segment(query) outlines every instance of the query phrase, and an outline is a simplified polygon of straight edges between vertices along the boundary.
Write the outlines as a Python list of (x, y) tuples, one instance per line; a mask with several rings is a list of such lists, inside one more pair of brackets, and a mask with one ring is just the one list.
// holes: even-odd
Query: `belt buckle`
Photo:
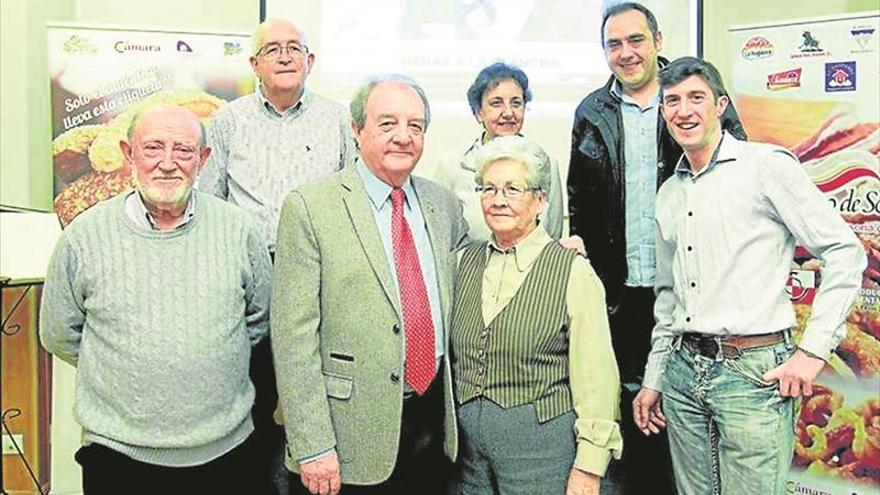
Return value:
[(727, 344), (722, 341), (721, 346), (722, 355), (728, 359), (735, 359), (741, 357), (743, 354), (743, 350), (736, 346), (731, 344)]

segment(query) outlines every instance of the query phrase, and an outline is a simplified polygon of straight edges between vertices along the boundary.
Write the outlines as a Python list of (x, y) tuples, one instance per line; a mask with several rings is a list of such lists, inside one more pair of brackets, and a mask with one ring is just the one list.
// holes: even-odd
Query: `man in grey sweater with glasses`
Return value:
[(257, 223), (247, 213), (212, 196), (193, 191), (192, 186), (209, 153), (197, 116), (177, 106), (159, 106), (144, 111), (134, 119), (126, 139), (119, 145), (135, 179), (136, 189), (98, 204), (77, 217), (61, 235), (48, 269), (40, 317), (40, 334), (44, 346), (57, 357), (77, 367), (75, 417), (83, 428), (83, 446), (75, 455), (83, 470), (83, 490), (86, 495), (117, 493), (257, 493), (251, 437), (254, 388), (247, 373), (252, 347), (267, 335), (271, 269), (270, 260)]

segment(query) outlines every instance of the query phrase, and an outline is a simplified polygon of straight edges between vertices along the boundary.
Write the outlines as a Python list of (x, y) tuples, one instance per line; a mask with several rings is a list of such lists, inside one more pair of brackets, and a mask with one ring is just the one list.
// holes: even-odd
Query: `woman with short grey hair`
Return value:
[(618, 424), (619, 377), (609, 334), (603, 286), (587, 260), (555, 243), (537, 218), (546, 207), (551, 175), (543, 149), (519, 135), (494, 138), (474, 155), (476, 189), (486, 225), (491, 234), (487, 242), (473, 244), (461, 251), (451, 331), (451, 353), (460, 428), (460, 456), (454, 494), (598, 494), (599, 483), (612, 457), (620, 458), (622, 441)]

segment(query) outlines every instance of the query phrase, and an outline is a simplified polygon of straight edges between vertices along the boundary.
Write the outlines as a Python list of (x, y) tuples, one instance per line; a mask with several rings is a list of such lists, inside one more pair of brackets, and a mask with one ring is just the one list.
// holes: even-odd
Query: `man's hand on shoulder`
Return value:
[(563, 248), (575, 250), (579, 255), (586, 257), (585, 245), (582, 238), (576, 235), (574, 235), (569, 237), (563, 238), (559, 240), (559, 243)]
[(812, 396), (812, 383), (825, 366), (825, 361), (819, 357), (811, 355), (801, 349), (797, 349), (791, 357), (785, 362), (764, 374), (763, 380), (767, 382), (779, 381), (780, 394), (784, 397)]
[(304, 486), (314, 495), (335, 495), (339, 493), (341, 485), (339, 464), (337, 454), (334, 450), (319, 458), (300, 465), (301, 480)]

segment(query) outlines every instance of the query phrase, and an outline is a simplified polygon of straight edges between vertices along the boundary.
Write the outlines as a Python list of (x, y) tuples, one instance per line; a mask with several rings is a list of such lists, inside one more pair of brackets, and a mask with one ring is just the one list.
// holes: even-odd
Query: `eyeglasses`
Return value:
[[(170, 152), (172, 159), (177, 161), (188, 162), (194, 159), (198, 156), (199, 148), (197, 145), (190, 145), (176, 144), (170, 147)], [(142, 146), (142, 153), (148, 159), (153, 160), (167, 157), (168, 151), (164, 143), (150, 141)]]
[(277, 43), (268, 43), (261, 48), (257, 53), (257, 55), (261, 55), (266, 59), (270, 61), (274, 61), (281, 57), (282, 52), (286, 51), (287, 55), (293, 58), (300, 58), (308, 53), (308, 48), (307, 46), (294, 43), (290, 43), (284, 46)]
[(504, 198), (511, 200), (517, 200), (523, 198), (527, 192), (536, 192), (542, 189), (538, 187), (528, 187), (515, 184), (505, 184), (502, 188), (491, 184), (490, 185), (476, 186), (475, 191), (479, 193), (483, 199), (494, 198), (500, 190)]

